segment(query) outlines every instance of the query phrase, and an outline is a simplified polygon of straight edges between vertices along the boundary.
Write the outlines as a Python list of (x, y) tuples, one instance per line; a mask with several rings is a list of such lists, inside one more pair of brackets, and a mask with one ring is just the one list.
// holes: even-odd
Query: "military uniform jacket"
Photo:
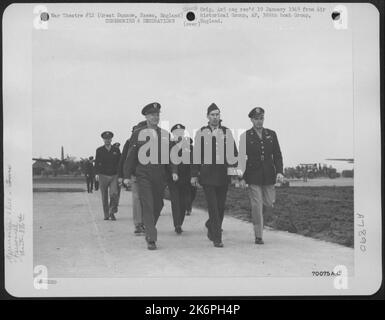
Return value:
[(92, 162), (91, 161), (87, 161), (85, 167), (85, 175), (88, 177), (94, 177), (94, 166)]
[[(204, 140), (198, 133), (195, 137), (194, 144), (194, 148), (198, 148), (197, 147), (199, 143), (201, 145), (200, 149), (201, 155), (200, 164), (194, 162), (191, 173), (192, 177), (198, 177), (200, 185), (218, 186), (222, 186), (230, 183), (230, 178), (228, 175), (228, 167), (237, 167), (238, 163), (230, 164), (228, 163), (226, 157), (227, 152), (226, 147), (228, 143), (232, 143), (234, 150), (234, 156), (237, 157), (238, 153), (236, 145), (230, 130), (230, 135), (224, 138), (224, 153), (225, 157), (223, 163), (222, 163), (216, 159), (216, 154), (217, 142), (215, 138), (213, 140), (211, 154), (212, 160), (211, 164), (204, 164), (205, 154)], [(201, 128), (200, 133), (204, 130), (208, 130), (212, 133), (212, 128), (208, 125)], [(220, 125), (218, 130), (222, 130), (223, 133), (226, 134), (227, 127)], [(228, 138), (231, 141), (227, 141)]]
[[(119, 178), (123, 178), (124, 176), (124, 164), (127, 157), (128, 152), (129, 148), (130, 142), (131, 137), (128, 139), (127, 139), (125, 143), (123, 148), (121, 157), (118, 168), (118, 176)], [(146, 121), (142, 121), (140, 122), (132, 128), (132, 132), (131, 135), (132, 135), (133, 132), (141, 127), (143, 127), (147, 126), (147, 122)]]
[[(262, 140), (253, 127), (242, 134), (240, 144), (246, 147), (246, 167), (244, 170), (243, 178), (247, 184), (262, 185), (271, 185), (276, 183), (276, 175), (279, 173), (283, 174), (283, 164), (281, 152), (276, 133), (272, 130), (263, 128), (262, 133)], [(242, 154), (244, 151), (244, 147), (239, 147), (242, 148)]]
[(127, 139), (125, 143), (123, 148), (122, 153), (118, 166), (118, 176), (119, 178), (123, 178), (124, 175), (123, 170), (124, 163), (126, 158), (127, 158), (127, 154), (128, 152), (130, 139)]
[(111, 176), (117, 174), (118, 170), (118, 166), (121, 154), (119, 149), (113, 146), (112, 145), (110, 150), (109, 152), (105, 146), (101, 146), (96, 150), (95, 163), (95, 174), (100, 174), (107, 175)]
[[(143, 126), (134, 131), (130, 139), (126, 158), (123, 165), (123, 177), (130, 179), (132, 175), (135, 175), (136, 170), (138, 166), (151, 166), (154, 164), (141, 164), (139, 160), (138, 155), (140, 148), (145, 145), (150, 138), (148, 136), (146, 141), (139, 140), (139, 136), (142, 131), (148, 128), (147, 126)], [(159, 126), (156, 130), (157, 133), (158, 145), (157, 164), (163, 165), (164, 169), (164, 174), (166, 174), (166, 167), (170, 167), (171, 173), (177, 173), (177, 166), (170, 163), (170, 134)], [(167, 145), (168, 149), (167, 150), (168, 163), (162, 162), (162, 148)], [(168, 139), (168, 146), (164, 140), (163, 139)], [(147, 151), (147, 156), (150, 156), (149, 152), (151, 149)]]
[[(189, 162), (185, 163), (183, 161), (182, 163), (176, 164), (177, 168), (178, 177), (177, 184), (190, 184), (191, 182), (191, 169), (193, 161), (193, 148), (192, 144), (193, 142), (191, 138), (187, 138), (189, 139), (185, 141), (189, 144), (184, 146), (184, 149), (189, 149), (184, 151), (182, 146), (178, 152), (179, 157), (182, 157), (182, 152), (189, 152)], [(167, 174), (167, 178), (170, 183), (172, 181), (172, 177), (171, 166), (168, 166), (166, 170)], [(174, 140), (175, 141), (171, 141), (170, 146), (170, 150), (179, 142)]]

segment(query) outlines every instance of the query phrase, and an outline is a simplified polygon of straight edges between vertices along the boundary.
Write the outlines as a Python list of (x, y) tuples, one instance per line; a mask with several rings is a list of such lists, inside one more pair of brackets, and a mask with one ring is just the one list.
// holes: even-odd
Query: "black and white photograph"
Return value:
[(47, 3), (43, 4), (13, 4), (6, 8), (3, 17), (4, 213), (6, 290), (13, 296), (49, 297), (66, 296), (253, 296), (276, 295), (368, 295), (376, 292), (382, 282), (381, 245), (381, 149), (379, 47), (379, 13), (374, 5), (367, 3), (185, 3), (68, 4)]

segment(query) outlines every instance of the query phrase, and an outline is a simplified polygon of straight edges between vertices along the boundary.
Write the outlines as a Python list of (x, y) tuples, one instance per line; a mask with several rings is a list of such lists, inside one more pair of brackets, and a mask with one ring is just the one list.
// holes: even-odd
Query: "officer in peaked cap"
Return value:
[(182, 227), (187, 209), (191, 200), (191, 166), (193, 153), (192, 146), (192, 139), (186, 136), (185, 135), (185, 126), (181, 124), (176, 124), (171, 129), (173, 136), (170, 146), (171, 148), (171, 157), (175, 155), (183, 161), (177, 165), (178, 179), (176, 182), (172, 178), (172, 173), (169, 169), (167, 172), (167, 182), (170, 193), (173, 221), (176, 234), (180, 234), (183, 232)]
[[(147, 105), (142, 109), (142, 113), (146, 118), (147, 124), (134, 131), (130, 140), (127, 157), (123, 166), (124, 176), (124, 184), (128, 184), (134, 174), (138, 185), (140, 201), (142, 205), (142, 216), (146, 234), (147, 248), (150, 250), (156, 250), (157, 233), (156, 224), (164, 204), (163, 201), (164, 192), (166, 185), (166, 167), (170, 163), (169, 158), (170, 134), (158, 126), (159, 122), (159, 113), (161, 107), (159, 103), (155, 102)], [(147, 142), (142, 140), (143, 136), (150, 140), (155, 138), (154, 142), (159, 145), (154, 156), (151, 152), (155, 152), (153, 149), (149, 148)], [(174, 182), (178, 179), (176, 171), (178, 167), (171, 165), (171, 170)], [(162, 160), (165, 153), (168, 158), (166, 163)], [(139, 152), (142, 147), (146, 148), (147, 152)], [(161, 151), (167, 148), (167, 152)]]
[(159, 103), (155, 102), (153, 103), (148, 104), (144, 107), (143, 108), (141, 113), (145, 116), (152, 113), (159, 113), (161, 108), (161, 105)]
[(257, 108), (254, 108), (249, 112), (248, 117), (250, 118), (254, 118), (262, 116), (264, 116), (264, 112), (265, 113), (264, 109), (260, 107), (255, 107)]
[[(181, 164), (178, 168), (178, 172), (179, 176), (182, 176), (181, 181), (183, 181), (187, 178), (190, 183), (191, 177), (191, 166), (193, 163), (193, 142), (191, 138), (187, 137), (185, 138), (188, 143), (191, 157), (190, 158), (190, 165), (186, 164)], [(185, 198), (186, 206), (181, 208), (185, 210), (185, 215), (191, 215), (192, 208), (192, 204), (196, 196), (197, 191), (197, 187), (190, 184), (189, 182), (188, 186), (189, 190), (181, 194), (182, 198), (185, 193)], [(175, 124), (171, 129), (172, 134), (176, 137), (180, 131), (180, 135), (184, 135), (185, 126), (181, 124)], [(177, 233), (180, 233), (182, 230), (178, 228), (176, 228)], [(176, 221), (174, 218), (174, 225)]]
[(248, 115), (253, 125), (252, 128), (241, 135), (239, 145), (240, 151), (239, 162), (242, 172), (244, 172), (240, 185), (244, 187), (248, 184), (248, 195), (250, 200), (252, 221), (254, 226), (255, 240), (255, 244), (263, 244), (263, 207), (272, 208), (276, 197), (274, 184), (278, 181), (283, 182), (283, 163), (282, 156), (276, 132), (263, 127), (265, 110), (259, 106), (251, 110)]
[(114, 135), (113, 134), (111, 131), (105, 131), (101, 133), (101, 137), (104, 139), (112, 139)]
[[(104, 215), (104, 220), (116, 220), (115, 215), (118, 210), (119, 197), (118, 176), (117, 178), (118, 165), (120, 158), (120, 153), (119, 149), (110, 144), (114, 133), (110, 131), (104, 131), (101, 135), (104, 141), (104, 145), (100, 147), (96, 150), (95, 165), (95, 178), (99, 183), (100, 192), (101, 191)], [(108, 199), (108, 195), (110, 195), (110, 199)]]
[(176, 124), (171, 128), (171, 132), (172, 132), (178, 129), (181, 130), (179, 129), (185, 130), (185, 126), (181, 124)]

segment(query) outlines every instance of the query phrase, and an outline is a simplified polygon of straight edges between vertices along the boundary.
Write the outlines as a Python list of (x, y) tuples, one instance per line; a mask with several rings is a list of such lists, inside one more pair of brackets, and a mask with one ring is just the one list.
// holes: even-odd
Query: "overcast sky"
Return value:
[(259, 106), (265, 109), (265, 126), (277, 132), (284, 159), (284, 166), (290, 166), (310, 162), (333, 163), (325, 162), (326, 158), (353, 158), (353, 110), (351, 32), (315, 25), (290, 28), (270, 27), (262, 22), (247, 29), (243, 23), (232, 26), (213, 26), (187, 29), (182, 26), (133, 26), (122, 28), (71, 28), (59, 30), (54, 28), (42, 31), (34, 31), (33, 38), (33, 156), (38, 157), (60, 157), (60, 147), (64, 146), (65, 153), (79, 158), (94, 155), (96, 148), (102, 144), (100, 133), (105, 130), (112, 130), (115, 135), (114, 140), (123, 144), (129, 136), (132, 126), (143, 119), (140, 112), (145, 104), (156, 101), (162, 105), (161, 119), (173, 124), (182, 122), (190, 131), (206, 124), (206, 112), (208, 105), (214, 102), (220, 107), (223, 124), (235, 130), (251, 128), (251, 124), (247, 114), (254, 107)]

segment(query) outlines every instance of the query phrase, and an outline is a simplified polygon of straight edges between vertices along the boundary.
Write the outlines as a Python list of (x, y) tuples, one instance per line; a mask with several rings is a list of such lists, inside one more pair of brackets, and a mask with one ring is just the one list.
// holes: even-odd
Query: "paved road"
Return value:
[(34, 265), (47, 265), (50, 278), (69, 277), (135, 277), (140, 276), (155, 277), (159, 276), (180, 277), (187, 276), (191, 277), (252, 276), (275, 276), (311, 276), (313, 271), (332, 271), (336, 265), (342, 264), (348, 267), (349, 274), (353, 274), (353, 249), (330, 243), (280, 231), (267, 230), (265, 234), (265, 245), (259, 247), (253, 243), (253, 233), (251, 224), (231, 217), (225, 217), (223, 226), (224, 232), (223, 239), (225, 248), (214, 248), (206, 237), (204, 225), (207, 215), (206, 211), (194, 209), (192, 216), (186, 217), (183, 235), (178, 235), (173, 231), (170, 203), (165, 200), (165, 205), (158, 223), (158, 251), (147, 251), (144, 237), (134, 235), (133, 230), (131, 196), (130, 192), (122, 191), (120, 208), (116, 221), (104, 221), (103, 217), (99, 192), (88, 194), (84, 192), (34, 192)]

